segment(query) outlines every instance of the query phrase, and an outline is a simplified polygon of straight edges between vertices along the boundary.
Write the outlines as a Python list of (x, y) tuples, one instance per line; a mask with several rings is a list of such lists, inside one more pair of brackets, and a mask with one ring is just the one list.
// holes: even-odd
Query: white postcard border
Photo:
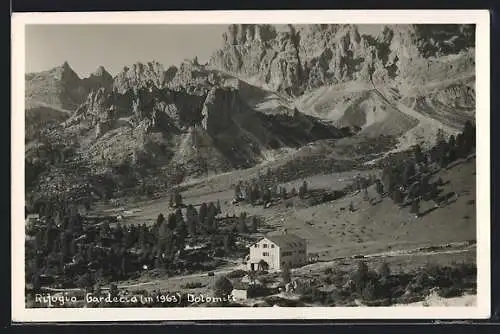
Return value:
[[(489, 47), (490, 19), (488, 10), (321, 10), (263, 11), (194, 11), (158, 12), (32, 13), (13, 13), (12, 18), (12, 119), (11, 123), (12, 143), (12, 205), (11, 237), (12, 243), (12, 320), (16, 322), (96, 322), (100, 321), (197, 320), (346, 319), (471, 319), (489, 318), (490, 314), (490, 127), (490, 52)], [(477, 303), (476, 307), (363, 307), (237, 308), (146, 308), (26, 309), (24, 287), (24, 154), (24, 125), (25, 25), (30, 24), (228, 24), (233, 23), (311, 24), (315, 23), (386, 24), (461, 23), (476, 24), (476, 77), (477, 173), (477, 266), (478, 270)]]

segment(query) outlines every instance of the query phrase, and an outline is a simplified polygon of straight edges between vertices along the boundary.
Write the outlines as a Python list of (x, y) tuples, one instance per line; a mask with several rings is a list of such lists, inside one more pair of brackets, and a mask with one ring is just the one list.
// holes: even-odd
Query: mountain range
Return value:
[[(74, 165), (89, 175), (130, 174), (129, 168), (142, 175), (154, 175), (169, 185), (185, 180), (257, 165), (317, 142), (359, 137), (371, 140), (387, 135), (397, 141), (393, 150), (404, 150), (417, 143), (424, 145), (434, 141), (438, 129), (451, 134), (459, 130), (465, 122), (475, 118), (475, 57), (473, 25), (387, 25), (376, 36), (360, 34), (356, 25), (288, 25), (282, 30), (270, 25), (231, 25), (223, 36), (223, 47), (215, 52), (207, 64), (199, 64), (196, 57), (178, 66), (165, 67), (156, 61), (127, 65), (114, 77), (101, 66), (89, 77), (80, 78), (67, 63), (44, 72), (26, 74), (26, 158), (30, 166), (38, 166), (30, 184), (41, 189), (49, 183), (54, 187), (55, 175), (70, 174)], [(55, 162), (53, 157), (57, 147), (65, 147), (66, 155)]]

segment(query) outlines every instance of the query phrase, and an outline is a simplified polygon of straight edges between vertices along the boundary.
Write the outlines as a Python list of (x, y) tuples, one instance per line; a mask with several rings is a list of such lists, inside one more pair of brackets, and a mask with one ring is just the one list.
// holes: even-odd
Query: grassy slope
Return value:
[[(193, 188), (183, 194), (186, 203), (198, 204), (219, 199), (222, 204), (223, 214), (238, 214), (243, 211), (263, 216), (267, 224), (277, 229), (285, 227), (290, 231), (307, 239), (309, 252), (319, 252), (322, 259), (328, 259), (359, 254), (369, 254), (392, 250), (414, 248), (476, 239), (475, 171), (475, 158), (449, 169), (440, 171), (436, 176), (442, 178), (444, 182), (450, 181), (442, 187), (443, 195), (454, 191), (458, 196), (456, 201), (430, 212), (418, 219), (409, 213), (409, 207), (400, 209), (388, 198), (373, 206), (363, 200), (361, 194), (351, 194), (339, 200), (312, 207), (306, 207), (298, 203), (288, 208), (282, 203), (268, 209), (246, 205), (236, 206), (229, 204), (234, 192), (230, 189), (207, 192), (207, 188)], [(137, 206), (142, 210), (129, 222), (138, 223), (154, 220), (159, 213), (168, 213), (168, 198), (163, 198), (158, 200), (147, 202)], [(356, 172), (349, 173), (318, 175), (307, 179), (311, 187), (326, 187), (340, 190)], [(432, 208), (434, 203), (422, 202), (421, 213)], [(351, 200), (357, 210), (350, 214), (347, 209)], [(288, 187), (297, 186), (302, 180), (288, 183)], [(369, 192), (371, 197), (376, 197), (373, 187)]]
[[(322, 251), (325, 257), (334, 257), (370, 253), (392, 249), (400, 249), (445, 243), (455, 241), (474, 240), (476, 236), (476, 222), (475, 203), (467, 204), (475, 199), (475, 162), (471, 161), (439, 173), (444, 181), (450, 181), (443, 189), (443, 195), (453, 191), (459, 195), (456, 201), (443, 208), (430, 212), (423, 217), (417, 219), (409, 212), (409, 208), (399, 209), (391, 200), (386, 198), (380, 203), (373, 206), (363, 201), (361, 194), (343, 199), (337, 202), (304, 209), (296, 210), (287, 222), (289, 229), (295, 229), (297, 233), (310, 235), (309, 246), (309, 251)], [(348, 213), (347, 207), (352, 200), (357, 211), (353, 213)], [(433, 204), (424, 202), (421, 206), (421, 212), (432, 208)], [(304, 221), (310, 221), (311, 225), (305, 224)], [(375, 196), (372, 188), (370, 196)], [(341, 211), (341, 206), (347, 210)]]

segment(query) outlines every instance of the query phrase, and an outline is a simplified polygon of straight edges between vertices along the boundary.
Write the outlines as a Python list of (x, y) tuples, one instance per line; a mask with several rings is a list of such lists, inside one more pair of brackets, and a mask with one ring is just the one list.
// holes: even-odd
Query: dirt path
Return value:
[(467, 242), (462, 242), (458, 243), (450, 243), (439, 245), (432, 247), (418, 248), (392, 251), (375, 253), (363, 255), (341, 257), (331, 260), (314, 263), (303, 267), (292, 270), (292, 272), (300, 272), (307, 269), (308, 271), (332, 265), (341, 260), (353, 259), (355, 258), (360, 260), (365, 259), (385, 258), (394, 257), (400, 257), (429, 256), (447, 254), (461, 253), (471, 251), (476, 247), (476, 244), (470, 244)]

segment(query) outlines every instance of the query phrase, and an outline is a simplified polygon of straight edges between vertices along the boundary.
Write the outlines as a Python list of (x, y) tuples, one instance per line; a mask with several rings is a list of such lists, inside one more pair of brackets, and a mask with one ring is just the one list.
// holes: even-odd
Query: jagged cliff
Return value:
[(430, 59), (463, 52), (474, 46), (474, 27), (470, 25), (437, 25), (433, 27), (417, 25), (397, 25), (385, 26), (377, 36), (360, 34), (357, 27), (353, 25), (289, 25), (281, 29), (268, 25), (231, 25), (223, 37), (223, 47), (215, 52), (209, 63), (211, 67), (249, 78), (256, 78), (272, 89), (282, 91), (295, 96), (301, 95), (305, 91), (322, 86), (357, 80), (368, 81), (373, 75), (380, 80), (410, 79), (417, 74), (412, 70), (412, 66), (433, 63)]

